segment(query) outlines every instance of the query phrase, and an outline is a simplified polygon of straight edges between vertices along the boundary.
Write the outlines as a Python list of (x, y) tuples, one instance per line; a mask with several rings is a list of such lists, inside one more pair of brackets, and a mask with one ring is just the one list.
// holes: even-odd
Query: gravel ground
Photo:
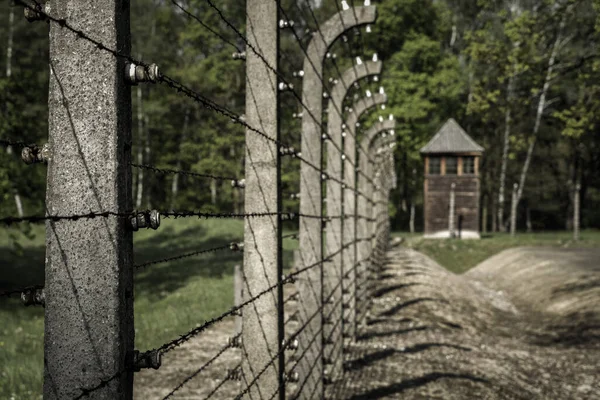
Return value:
[(347, 348), (345, 376), (328, 389), (328, 397), (336, 399), (549, 399), (600, 399), (600, 250), (513, 249), (505, 251), (483, 263), (467, 274), (459, 276), (449, 273), (429, 258), (413, 250), (397, 248), (388, 253), (388, 262), (373, 293), (373, 300), (368, 319), (359, 339)]
[[(344, 377), (326, 387), (329, 399), (525, 399), (555, 400), (600, 399), (600, 250), (511, 249), (491, 258), (466, 274), (458, 276), (448, 272), (426, 256), (413, 250), (396, 247), (389, 251), (386, 265), (373, 285), (370, 308), (357, 340), (346, 345)], [(234, 319), (230, 318), (164, 356), (160, 370), (146, 370), (135, 375), (135, 398), (146, 400), (161, 399), (220, 351), (235, 334)], [(180, 399), (204, 399), (216, 386), (221, 385), (213, 399), (232, 399), (241, 389), (243, 381), (225, 378), (240, 363), (240, 349), (228, 349), (221, 356), (191, 379), (170, 398)], [(292, 315), (296, 305), (290, 301), (285, 315)], [(285, 298), (295, 289), (288, 286)], [(287, 393), (292, 393), (295, 387), (290, 384)], [(293, 322), (285, 328), (293, 330)]]

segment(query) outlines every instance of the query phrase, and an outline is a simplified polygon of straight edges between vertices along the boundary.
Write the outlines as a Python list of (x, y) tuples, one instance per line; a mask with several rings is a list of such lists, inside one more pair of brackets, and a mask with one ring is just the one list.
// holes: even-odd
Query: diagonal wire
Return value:
[[(197, 376), (215, 361), (223, 354), (232, 347), (229, 343), (226, 346), (222, 347), (220, 351), (218, 352), (210, 359), (195, 371), (194, 373), (187, 377), (176, 387), (163, 398), (163, 400), (169, 399), (171, 397), (180, 389)], [(238, 338), (242, 335), (240, 333), (233, 338)]]
[(195, 20), (199, 23), (206, 29), (221, 39), (221, 40), (235, 48), (237, 52), (241, 52), (241, 49), (235, 44), (213, 29), (205, 23), (197, 16), (188, 11), (188, 10), (174, 0), (171, 0), (171, 3), (177, 7), (189, 17)]

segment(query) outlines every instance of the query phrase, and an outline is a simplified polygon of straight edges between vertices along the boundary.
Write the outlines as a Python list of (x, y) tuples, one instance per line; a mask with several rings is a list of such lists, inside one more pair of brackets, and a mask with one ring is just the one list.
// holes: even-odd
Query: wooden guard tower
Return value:
[(454, 119), (449, 119), (425, 147), (421, 149), (425, 167), (424, 192), (424, 223), (425, 237), (434, 238), (447, 238), (451, 237), (470, 238), (479, 238), (479, 205), (480, 189), (479, 162), (484, 149), (475, 142)]

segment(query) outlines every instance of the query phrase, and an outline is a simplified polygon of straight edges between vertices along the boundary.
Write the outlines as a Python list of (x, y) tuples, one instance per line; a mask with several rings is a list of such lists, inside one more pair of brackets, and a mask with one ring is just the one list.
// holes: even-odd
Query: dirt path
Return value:
[(389, 261), (374, 292), (369, 319), (358, 341), (351, 345), (345, 359), (346, 373), (343, 380), (329, 388), (328, 396), (335, 399), (369, 400), (387, 398), (422, 399), (600, 399), (600, 250), (513, 249), (502, 252), (462, 277), (449, 273), (429, 258), (413, 250), (397, 248), (388, 253)]

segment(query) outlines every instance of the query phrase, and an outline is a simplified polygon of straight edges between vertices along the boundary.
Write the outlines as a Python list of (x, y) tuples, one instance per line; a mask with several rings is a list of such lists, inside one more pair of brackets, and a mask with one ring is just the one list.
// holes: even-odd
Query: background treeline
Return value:
[[(487, 211), (487, 230), (504, 230), (514, 183), (519, 183), (519, 228), (536, 230), (569, 228), (572, 211), (572, 189), (577, 182), (581, 184), (583, 227), (600, 227), (600, 147), (599, 120), (600, 65), (598, 54), (597, 0), (378, 0), (379, 19), (368, 34), (364, 28), (337, 42), (326, 62), (324, 82), (344, 71), (357, 55), (366, 61), (375, 51), (385, 64), (382, 80), (365, 82), (351, 92), (348, 103), (383, 84), (390, 100), (384, 114), (393, 113), (398, 121), (396, 157), (399, 181), (391, 206), (395, 229), (408, 229), (412, 209), (417, 231), (421, 224), (423, 169), (419, 151), (447, 118), (454, 117), (485, 149), (482, 172), (482, 207)], [(231, 57), (233, 52), (245, 49), (245, 43), (219, 16), (214, 3), (231, 24), (245, 34), (245, 3), (237, 0), (132, 0), (132, 56), (159, 65), (163, 71), (238, 114), (244, 113), (245, 65)], [(135, 163), (230, 177), (243, 178), (244, 130), (226, 118), (199, 106), (173, 90), (159, 85), (133, 86), (133, 155)], [(22, 9), (8, 1), (0, 3), (0, 138), (43, 144), (47, 137), (48, 43), (46, 22), (29, 23), (23, 18)], [(242, 191), (232, 188), (229, 180), (198, 179), (182, 175), (165, 175), (134, 168), (134, 207), (143, 208), (201, 209), (207, 211), (240, 212), (243, 208)], [(15, 149), (1, 148), (0, 167), (0, 215), (38, 214), (44, 212), (45, 166), (24, 166)], [(335, 0), (282, 0), (282, 7), (295, 23), (294, 30), (305, 48), (316, 28), (342, 6)], [(291, 30), (282, 31), (280, 68), (300, 95), (301, 81), (293, 77), (293, 71), (301, 70), (304, 54)], [(299, 121), (291, 116), (304, 110), (292, 93), (281, 94), (283, 141), (299, 147)], [(295, 210), (298, 202), (289, 196), (298, 192), (298, 160), (284, 159), (284, 209)], [(183, 10), (199, 17), (201, 23)]]

